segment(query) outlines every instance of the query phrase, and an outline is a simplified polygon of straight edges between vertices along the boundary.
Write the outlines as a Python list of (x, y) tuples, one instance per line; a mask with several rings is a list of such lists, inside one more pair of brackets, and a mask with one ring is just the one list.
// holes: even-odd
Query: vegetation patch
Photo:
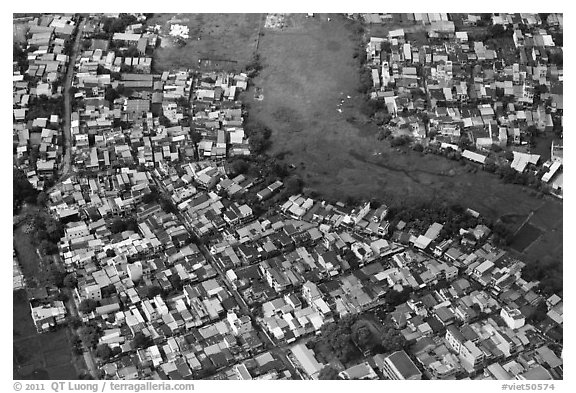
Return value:
[(527, 248), (537, 239), (539, 238), (542, 233), (542, 231), (537, 228), (529, 223), (526, 223), (516, 234), (513, 238), (511, 243), (511, 247), (516, 250), (520, 252), (524, 251)]

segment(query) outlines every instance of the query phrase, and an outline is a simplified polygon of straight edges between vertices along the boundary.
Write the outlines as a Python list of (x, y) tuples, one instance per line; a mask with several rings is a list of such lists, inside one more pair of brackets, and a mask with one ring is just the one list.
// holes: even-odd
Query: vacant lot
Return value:
[(542, 260), (549, 261), (555, 261), (562, 264), (563, 256), (563, 208), (562, 204), (551, 200), (542, 204), (529, 221), (530, 224), (540, 230), (542, 234), (536, 241), (527, 247), (524, 251), (525, 256), (534, 261)]
[(244, 98), (250, 103), (250, 119), (256, 119), (268, 125), (273, 130), (271, 154), (286, 152), (285, 161), (295, 164), (307, 187), (326, 197), (344, 200), (349, 196), (366, 199), (376, 197), (388, 202), (417, 198), (454, 201), (468, 206), (493, 219), (505, 214), (517, 214), (525, 216), (542, 205), (542, 200), (532, 196), (523, 188), (501, 182), (496, 176), (480, 171), (471, 174), (469, 165), (447, 160), (442, 157), (392, 149), (386, 141), (377, 141), (378, 127), (367, 123), (358, 110), (363, 98), (356, 90), (359, 80), (357, 63), (353, 56), (356, 42), (351, 24), (340, 15), (331, 15), (331, 22), (325, 14), (306, 19), (304, 15), (292, 15), (289, 27), (277, 32), (266, 29), (258, 48), (265, 67), (254, 81), (255, 86), (262, 89), (263, 101), (254, 100), (252, 90)]
[(519, 252), (522, 252), (540, 236), (542, 232), (538, 228), (528, 223), (521, 228), (515, 236), (510, 246)]
[(62, 328), (54, 332), (49, 332), (41, 334), (37, 333), (30, 315), (30, 310), (25, 290), (14, 292), (13, 299), (13, 347), (14, 351), (13, 366), (13, 379), (77, 379), (76, 370), (72, 362), (71, 348), (66, 328)]
[[(227, 60), (232, 62), (221, 62), (222, 68), (240, 70), (251, 60), (257, 44), (259, 31), (264, 19), (262, 14), (155, 14), (148, 24), (161, 26), (162, 46), (154, 51), (154, 67), (158, 72), (178, 68), (188, 68), (197, 67), (200, 59)], [(174, 23), (189, 27), (189, 39), (185, 40), (186, 44), (182, 47), (175, 46), (169, 36), (170, 26)]]
[(48, 268), (39, 258), (35, 248), (32, 243), (32, 239), (30, 234), (25, 233), (26, 223), (17, 227), (14, 231), (13, 244), (18, 256), (18, 259), (22, 268), (22, 271), (28, 282), (31, 286), (37, 286), (47, 282), (48, 274)]

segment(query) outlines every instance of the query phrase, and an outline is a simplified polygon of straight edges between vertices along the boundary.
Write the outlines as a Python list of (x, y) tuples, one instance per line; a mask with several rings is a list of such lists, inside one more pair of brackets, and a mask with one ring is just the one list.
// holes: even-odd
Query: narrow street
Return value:
[(61, 180), (67, 177), (71, 172), (71, 156), (72, 146), (71, 123), (71, 101), (72, 99), (70, 91), (74, 77), (74, 67), (79, 48), (83, 30), (86, 24), (85, 20), (79, 24), (71, 54), (69, 59), (67, 72), (64, 82), (64, 122), (63, 129), (64, 149), (63, 166), (61, 174)]

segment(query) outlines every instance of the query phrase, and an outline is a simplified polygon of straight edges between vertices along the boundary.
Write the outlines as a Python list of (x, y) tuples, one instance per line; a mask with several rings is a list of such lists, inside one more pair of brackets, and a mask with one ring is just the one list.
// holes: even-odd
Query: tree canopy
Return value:
[(80, 303), (78, 307), (78, 310), (83, 313), (90, 313), (94, 311), (98, 305), (98, 301), (91, 299), (85, 299), (80, 302)]
[(339, 380), (338, 376), (339, 372), (333, 367), (329, 365), (328, 365), (323, 368), (320, 371), (318, 375), (318, 379), (321, 380)]

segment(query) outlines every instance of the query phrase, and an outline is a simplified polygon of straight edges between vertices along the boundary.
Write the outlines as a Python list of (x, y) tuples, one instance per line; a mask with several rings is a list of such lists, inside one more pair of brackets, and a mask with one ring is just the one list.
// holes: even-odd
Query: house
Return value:
[(467, 341), (465, 337), (459, 329), (459, 328), (453, 325), (449, 325), (446, 330), (445, 338), (450, 347), (459, 355), (461, 348), (463, 344)]
[(472, 373), (481, 369), (485, 358), (484, 352), (479, 349), (472, 341), (465, 341), (461, 347), (459, 355), (461, 363), (464, 368), (468, 373)]
[(66, 313), (66, 309), (62, 301), (44, 301), (36, 299), (31, 299), (30, 304), (31, 314), (33, 321), (38, 333), (49, 331), (51, 328), (56, 326), (65, 322)]
[(351, 367), (339, 373), (339, 377), (346, 380), (371, 380), (379, 378), (372, 368), (366, 361), (357, 365)]
[(503, 319), (508, 327), (512, 329), (518, 329), (525, 325), (525, 319), (523, 314), (518, 309), (512, 308), (508, 306), (504, 306), (501, 310), (500, 315)]
[(318, 379), (319, 372), (324, 366), (324, 364), (319, 363), (315, 357), (314, 352), (308, 348), (303, 344), (294, 345), (290, 350), (299, 364), (301, 365), (303, 369), (310, 378), (314, 379)]
[(420, 371), (408, 356), (405, 351), (401, 350), (393, 353), (382, 360), (380, 355), (376, 355), (374, 360), (383, 373), (388, 379), (397, 380), (420, 380), (422, 376)]

